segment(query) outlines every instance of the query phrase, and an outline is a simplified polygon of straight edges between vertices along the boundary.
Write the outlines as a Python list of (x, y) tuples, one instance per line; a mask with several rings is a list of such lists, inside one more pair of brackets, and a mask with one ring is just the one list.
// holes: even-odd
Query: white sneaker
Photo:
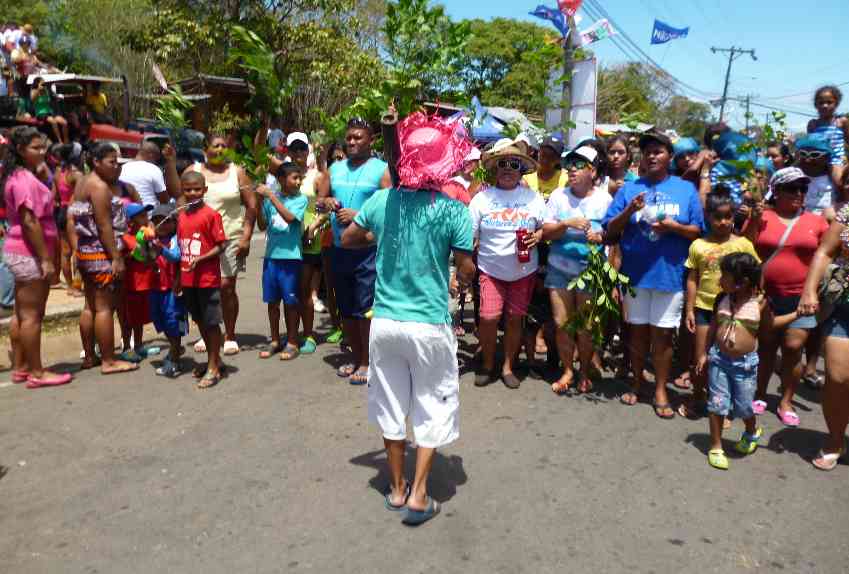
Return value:
[(314, 298), (313, 300), (314, 304), (314, 310), (319, 313), (323, 313), (327, 311), (327, 309), (325, 305), (322, 300), (318, 298)]

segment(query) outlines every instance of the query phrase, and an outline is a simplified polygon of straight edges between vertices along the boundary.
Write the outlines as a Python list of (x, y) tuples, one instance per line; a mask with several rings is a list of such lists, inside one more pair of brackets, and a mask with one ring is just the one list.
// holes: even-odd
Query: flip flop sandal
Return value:
[(406, 487), (404, 491), (404, 501), (401, 505), (397, 506), (392, 504), (390, 500), (391, 496), (391, 487), (385, 494), (384, 501), (385, 509), (395, 512), (403, 510), (406, 508), (407, 502), (411, 493), (411, 483), (408, 481)]
[(229, 356), (237, 354), (240, 352), (239, 344), (235, 341), (225, 341), (222, 348), (222, 354)]
[(72, 375), (69, 373), (64, 373), (53, 379), (48, 379), (38, 378), (31, 375), (27, 378), (26, 388), (33, 389), (44, 387), (64, 385), (70, 383), (72, 379)]
[[(619, 402), (627, 406), (634, 406), (639, 402), (640, 398), (639, 390), (639, 385), (635, 386), (629, 386), (629, 390), (623, 393), (619, 397)], [(633, 402), (627, 400), (627, 397), (632, 397), (634, 398)]]
[(824, 471), (830, 471), (835, 469), (846, 453), (846, 442), (844, 442), (844, 447), (840, 449), (840, 451), (836, 453), (825, 453), (821, 448), (819, 451), (817, 456), (811, 461), (813, 466), (818, 469)]
[[(689, 377), (689, 372), (685, 372), (678, 376), (673, 382), (673, 386), (680, 389), (685, 390), (689, 390), (693, 388), (691, 380)], [(688, 377), (684, 378), (685, 373)]]
[(353, 374), (356, 369), (356, 365), (352, 364), (346, 364), (339, 367), (336, 372), (336, 375), (341, 378), (348, 378)]
[(328, 343), (335, 344), (339, 343), (342, 339), (343, 335), (343, 331), (340, 329), (332, 331), (327, 337), (326, 340)]
[(205, 343), (203, 339), (200, 339), (194, 343), (193, 348), (196, 353), (205, 353), (207, 352), (207, 348)]
[(424, 510), (413, 510), (408, 507), (402, 519), (402, 523), (409, 526), (418, 526), (424, 523), (438, 515), (440, 511), (440, 504), (429, 496), (428, 498), (428, 507)]
[(126, 362), (135, 363), (139, 363), (144, 359), (141, 355), (134, 350), (131, 349), (123, 352), (118, 355), (118, 359)]
[(571, 393), (571, 386), (572, 382), (566, 383), (558, 381), (551, 385), (551, 389), (555, 394), (560, 395), (567, 395)]
[(11, 375), (11, 383), (18, 384), (27, 382), (29, 375), (29, 373), (25, 371), (13, 371)]
[(767, 403), (762, 400), (754, 400), (752, 403), (752, 408), (755, 415), (761, 415), (765, 413), (767, 408)]
[(776, 413), (778, 417), (785, 426), (790, 427), (798, 427), (800, 424), (800, 419), (797, 413), (793, 411), (789, 410), (783, 411), (777, 409)]
[(206, 389), (216, 386), (220, 381), (220, 374), (213, 374), (205, 373), (197, 384), (195, 388), (202, 389)]
[[(653, 401), (652, 405), (656, 416), (662, 419), (667, 420), (672, 420), (675, 416), (675, 411), (671, 407), (669, 403), (660, 403)], [(665, 410), (668, 409), (672, 412), (667, 416), (661, 414), (661, 411)]]
[(813, 389), (818, 390), (824, 388), (824, 379), (818, 373), (813, 375), (807, 375), (803, 376), (801, 380), (808, 386)]
[(299, 350), (296, 346), (292, 345), (286, 345), (279, 357), (281, 361), (288, 361), (296, 359), (300, 354)]
[(480, 372), (475, 374), (474, 383), (475, 387), (484, 387), (490, 384), (494, 379), (493, 373)]
[(276, 355), (284, 350), (284, 346), (280, 343), (268, 345), (267, 349), (260, 352), (258, 357), (261, 359), (267, 359)]
[(126, 363), (129, 365), (126, 367), (108, 371), (103, 371), (102, 368), (103, 366), (101, 364), (101, 375), (112, 375), (125, 373), (132, 372), (138, 370), (139, 365), (135, 363)]
[(352, 385), (365, 385), (368, 381), (368, 369), (362, 369), (362, 368), (351, 374), (349, 378), (349, 383)]
[(593, 391), (593, 383), (591, 378), (582, 378), (578, 386), (578, 393), (583, 394)]

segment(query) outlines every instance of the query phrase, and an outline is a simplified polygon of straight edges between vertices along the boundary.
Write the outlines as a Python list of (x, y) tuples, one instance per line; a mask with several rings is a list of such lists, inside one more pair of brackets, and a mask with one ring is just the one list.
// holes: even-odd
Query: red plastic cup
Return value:
[(526, 245), (526, 238), (528, 234), (528, 230), (524, 228), (520, 228), (516, 230), (517, 250), (517, 258), (520, 263), (528, 263), (530, 260), (530, 251)]

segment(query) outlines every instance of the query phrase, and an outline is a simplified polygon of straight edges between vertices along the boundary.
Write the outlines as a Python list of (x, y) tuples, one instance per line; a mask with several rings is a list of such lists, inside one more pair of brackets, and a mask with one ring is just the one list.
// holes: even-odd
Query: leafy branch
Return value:
[(249, 135), (244, 135), (241, 140), (242, 150), (232, 149), (227, 149), (224, 153), (228, 160), (242, 167), (251, 180), (259, 185), (265, 182), (269, 170), (271, 150), (268, 146), (263, 144), (257, 145)]
[(188, 124), (185, 116), (185, 112), (193, 107), (192, 103), (184, 96), (179, 86), (168, 89), (167, 94), (156, 99), (154, 115), (158, 123), (168, 128), (174, 133), (186, 128)]
[(589, 293), (589, 298), (568, 321), (564, 328), (573, 338), (579, 332), (588, 330), (595, 346), (600, 348), (604, 345), (606, 325), (621, 318), (621, 309), (615, 298), (614, 292), (627, 293), (634, 296), (635, 292), (630, 283), (630, 278), (617, 270), (607, 260), (602, 249), (595, 245), (589, 245), (588, 265), (583, 272), (569, 283), (567, 289), (579, 289)]

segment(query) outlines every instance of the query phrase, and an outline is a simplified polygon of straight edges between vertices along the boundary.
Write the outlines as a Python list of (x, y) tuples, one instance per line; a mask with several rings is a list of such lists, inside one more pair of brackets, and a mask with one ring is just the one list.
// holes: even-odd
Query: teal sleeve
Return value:
[(473, 234), (471, 217), (467, 208), (459, 202), (455, 202), (453, 213), (453, 231), (451, 241), (451, 248), (466, 251), (473, 251)]
[(370, 197), (361, 207), (354, 219), (354, 223), (360, 227), (367, 230), (372, 231), (373, 213), (374, 207), (378, 200), (380, 193), (379, 191)]

